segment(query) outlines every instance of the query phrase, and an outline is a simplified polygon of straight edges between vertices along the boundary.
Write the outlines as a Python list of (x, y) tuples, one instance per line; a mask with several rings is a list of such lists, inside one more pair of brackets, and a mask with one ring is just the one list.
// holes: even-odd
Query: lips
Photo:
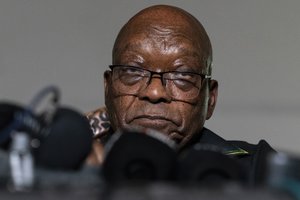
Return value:
[(138, 116), (133, 119), (131, 123), (136, 124), (140, 126), (148, 128), (163, 129), (167, 127), (171, 122), (168, 120), (162, 117), (154, 116)]
[[(150, 115), (140, 115), (132, 118), (133, 119), (128, 122), (131, 123), (137, 123), (137, 122), (141, 125), (146, 125), (152, 126), (152, 125), (157, 128), (162, 126), (166, 126), (171, 124), (173, 126), (178, 126), (178, 125), (174, 120), (164, 117), (166, 116)], [(149, 126), (145, 126), (147, 127)]]
[(144, 119), (155, 120), (159, 120), (172, 121), (172, 120), (165, 118), (167, 117), (162, 116), (148, 115), (143, 115), (135, 117), (135, 119)]

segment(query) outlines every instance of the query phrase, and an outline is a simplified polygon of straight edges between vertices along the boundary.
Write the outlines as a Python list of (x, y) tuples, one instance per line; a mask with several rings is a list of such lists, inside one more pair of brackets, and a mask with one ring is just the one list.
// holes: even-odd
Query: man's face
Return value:
[[(107, 71), (105, 74), (105, 100), (114, 130), (121, 128), (135, 127), (135, 126), (154, 129), (161, 132), (182, 145), (186, 143), (195, 134), (200, 132), (206, 119), (210, 117), (213, 109), (217, 92), (217, 88), (210, 90), (208, 85), (209, 80), (205, 79), (202, 83), (202, 86), (199, 95), (191, 101), (175, 100), (171, 97), (162, 83), (160, 78), (153, 77), (147, 87), (136, 95), (119, 94), (117, 87), (112, 79), (112, 73)], [(201, 73), (206, 66), (202, 56), (201, 44), (195, 44), (195, 36), (190, 36), (188, 31), (182, 30), (175, 27), (150, 26), (142, 28), (134, 33), (129, 34), (125, 36), (120, 44), (113, 63), (138, 67), (156, 72), (179, 71)], [(210, 95), (214, 101), (212, 106), (209, 98)]]

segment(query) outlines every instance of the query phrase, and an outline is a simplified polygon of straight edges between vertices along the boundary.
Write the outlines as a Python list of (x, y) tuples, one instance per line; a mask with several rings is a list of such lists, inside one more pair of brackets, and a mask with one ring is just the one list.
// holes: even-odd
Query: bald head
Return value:
[[(157, 43), (164, 45), (165, 38), (171, 37), (175, 37), (180, 36), (188, 38), (195, 46), (201, 58), (201, 61), (203, 65), (207, 66), (206, 62), (211, 62), (212, 56), (212, 49), (210, 41), (208, 36), (205, 30), (200, 22), (193, 16), (184, 10), (176, 7), (165, 5), (155, 5), (147, 8), (141, 11), (131, 18), (123, 27), (119, 33), (114, 45), (113, 52), (113, 63), (118, 63), (120, 56), (128, 47), (127, 41), (134, 37), (138, 35), (146, 37), (150, 36), (154, 34), (160, 34), (160, 37), (157, 38)], [(176, 41), (177, 43), (181, 41)]]

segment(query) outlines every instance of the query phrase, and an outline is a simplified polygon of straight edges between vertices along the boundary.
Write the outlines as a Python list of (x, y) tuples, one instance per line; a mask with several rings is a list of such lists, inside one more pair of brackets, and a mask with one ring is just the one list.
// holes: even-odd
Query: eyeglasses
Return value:
[(178, 100), (187, 101), (197, 98), (201, 89), (203, 80), (211, 78), (211, 76), (209, 75), (190, 72), (171, 71), (165, 72), (156, 72), (141, 68), (127, 65), (110, 65), (109, 67), (112, 71), (112, 76), (113, 84), (116, 89), (116, 91), (122, 94), (133, 95), (137, 95), (146, 88), (151, 82), (152, 78), (160, 78), (161, 81), (167, 92), (174, 100)]

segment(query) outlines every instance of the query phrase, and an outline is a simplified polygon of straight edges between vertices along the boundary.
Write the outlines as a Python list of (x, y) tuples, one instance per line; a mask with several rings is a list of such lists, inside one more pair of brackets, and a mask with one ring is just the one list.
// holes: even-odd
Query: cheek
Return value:
[(194, 105), (181, 105), (183, 106), (179, 106), (179, 108), (183, 122), (183, 124), (187, 129), (190, 128), (195, 125), (197, 125), (200, 123), (195, 123), (196, 121), (200, 121), (199, 122), (203, 120), (203, 106), (201, 105), (196, 106)]
[(206, 111), (207, 107), (205, 101), (200, 100), (198, 104), (194, 105), (184, 104), (186, 105), (179, 105), (179, 109), (183, 120), (182, 129), (183, 133), (189, 138), (190, 137), (196, 133), (199, 133), (202, 129), (205, 121), (206, 115)]
[(119, 128), (124, 127), (125, 121), (125, 117), (126, 113), (130, 111), (131, 105), (132, 105), (134, 101), (134, 97), (130, 96), (120, 96), (118, 97), (113, 97), (106, 101), (106, 106), (107, 106), (111, 121), (114, 130), (115, 129), (116, 131), (117, 127)]

